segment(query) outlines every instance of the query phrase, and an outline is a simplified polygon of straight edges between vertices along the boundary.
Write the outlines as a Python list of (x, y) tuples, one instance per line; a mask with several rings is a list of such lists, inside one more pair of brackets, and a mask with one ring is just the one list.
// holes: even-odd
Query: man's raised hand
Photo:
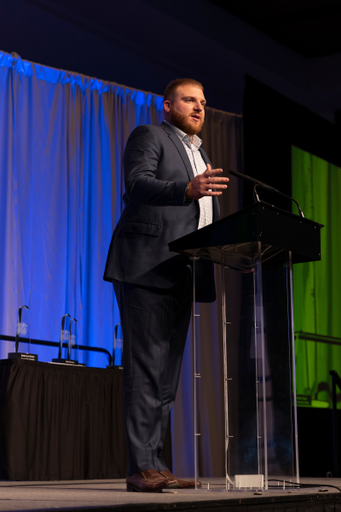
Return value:
[(218, 196), (222, 194), (222, 190), (226, 189), (229, 178), (216, 175), (220, 174), (224, 171), (221, 169), (212, 169), (210, 164), (207, 164), (207, 168), (205, 172), (196, 176), (193, 180), (189, 182), (186, 195), (188, 199), (197, 200), (205, 196)]

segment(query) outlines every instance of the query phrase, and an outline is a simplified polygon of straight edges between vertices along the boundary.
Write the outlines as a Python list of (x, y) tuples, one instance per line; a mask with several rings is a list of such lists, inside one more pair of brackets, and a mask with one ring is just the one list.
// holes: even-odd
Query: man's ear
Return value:
[(170, 112), (171, 106), (171, 101), (169, 100), (165, 100), (164, 103), (164, 111), (168, 113)]

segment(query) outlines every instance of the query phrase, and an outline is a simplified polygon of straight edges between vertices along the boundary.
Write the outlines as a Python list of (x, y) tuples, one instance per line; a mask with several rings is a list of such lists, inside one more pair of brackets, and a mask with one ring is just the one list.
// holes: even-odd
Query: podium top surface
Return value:
[(292, 263), (315, 261), (321, 260), (320, 239), (320, 230), (323, 225), (283, 210), (264, 202), (257, 202), (246, 208), (212, 224), (169, 243), (170, 251), (182, 253), (207, 259), (219, 264), (232, 266), (238, 268), (249, 268), (257, 258), (261, 257), (262, 261), (273, 260), (281, 260), (288, 251), (292, 252)]

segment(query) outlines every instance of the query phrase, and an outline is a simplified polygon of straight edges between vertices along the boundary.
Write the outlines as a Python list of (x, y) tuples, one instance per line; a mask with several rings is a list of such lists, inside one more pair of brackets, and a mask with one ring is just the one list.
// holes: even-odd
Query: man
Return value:
[[(194, 487), (194, 483), (178, 479), (170, 472), (162, 458), (162, 451), (170, 409), (174, 404), (191, 311), (191, 270), (189, 257), (169, 252), (168, 243), (218, 219), (219, 209), (217, 197), (227, 186), (228, 178), (221, 177), (222, 169), (212, 169), (207, 155), (200, 147), (201, 141), (197, 136), (204, 123), (206, 102), (201, 83), (191, 79), (179, 79), (170, 83), (165, 92), (164, 101), (164, 122), (159, 126), (139, 126), (130, 134), (124, 154), (125, 206), (112, 238), (103, 279), (113, 282), (120, 311), (124, 342), (123, 366), (124, 408), (129, 464), (127, 482), (127, 491), (156, 492), (168, 487)], [(196, 273), (197, 301), (208, 302), (215, 300), (213, 264), (199, 260)]]

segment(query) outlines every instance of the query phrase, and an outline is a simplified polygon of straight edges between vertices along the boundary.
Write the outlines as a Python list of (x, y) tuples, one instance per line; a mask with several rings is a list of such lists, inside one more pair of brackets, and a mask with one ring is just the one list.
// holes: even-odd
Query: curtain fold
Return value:
[[(29, 305), (30, 337), (58, 341), (61, 318), (66, 313), (77, 319), (77, 343), (103, 347), (112, 352), (114, 327), (119, 321), (119, 313), (111, 285), (102, 281), (106, 257), (113, 229), (120, 217), (124, 187), (121, 166), (124, 147), (130, 132), (139, 124), (160, 124), (163, 119), (163, 98), (157, 95), (24, 61), (0, 51), (0, 232), (4, 245), (0, 255), (0, 334), (15, 336), (17, 309), (24, 304)], [(219, 441), (222, 437), (221, 408), (222, 373), (221, 369), (219, 301), (215, 305), (203, 306), (202, 329), (200, 334), (203, 372), (207, 372), (210, 392), (203, 391), (202, 425), (207, 435), (202, 445), (202, 468), (206, 476), (223, 475), (223, 445), (215, 443), (217, 428)], [(206, 121), (202, 135), (205, 147), (215, 167), (242, 171), (242, 117), (208, 108)], [(191, 421), (191, 356), (188, 342), (185, 356), (178, 402), (173, 422), (175, 443), (173, 453), (176, 468), (183, 474), (191, 473), (190, 425)], [(238, 211), (241, 204), (240, 184), (233, 181), (221, 200), (222, 216)], [(107, 363), (104, 356), (78, 352), (71, 357), (89, 365), (103, 367)], [(49, 361), (58, 354), (51, 349), (41, 347), (38, 351), (40, 361)], [(1, 359), (14, 349), (13, 344), (1, 342)], [(120, 353), (118, 349), (116, 362), (120, 362)], [(20, 346), (19, 351), (26, 351), (27, 347)]]

